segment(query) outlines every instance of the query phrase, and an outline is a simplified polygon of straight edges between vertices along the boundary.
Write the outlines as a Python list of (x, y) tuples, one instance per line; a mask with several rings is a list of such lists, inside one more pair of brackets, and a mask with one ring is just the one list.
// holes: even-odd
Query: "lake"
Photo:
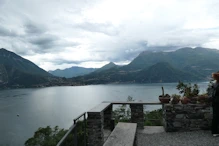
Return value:
[[(161, 93), (161, 86), (163, 86), (166, 93), (170, 94), (177, 93), (176, 87), (177, 83), (158, 83), (154, 84), (145, 84), (113, 85), (91, 85), (87, 86), (53, 87), (44, 88), (26, 89), (0, 90), (0, 146), (22, 146), (27, 139), (33, 136), (34, 132), (40, 127), (45, 127), (49, 125), (53, 127), (57, 125), (61, 128), (67, 129), (73, 124), (73, 119), (82, 113), (87, 111), (103, 101), (126, 101), (128, 96), (132, 96), (136, 100), (141, 100), (147, 102), (158, 102), (158, 97)], [(206, 92), (207, 87), (208, 83), (204, 82), (202, 83), (198, 83), (201, 93)], [(149, 110), (158, 107), (145, 107)]]

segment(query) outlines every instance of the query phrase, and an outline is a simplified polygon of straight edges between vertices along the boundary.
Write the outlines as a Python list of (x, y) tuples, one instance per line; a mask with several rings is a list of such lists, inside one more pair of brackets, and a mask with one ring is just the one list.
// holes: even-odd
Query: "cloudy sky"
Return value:
[(41, 67), (46, 70), (62, 69), (73, 66), (94, 67), (100, 67), (111, 61), (120, 64), (127, 64), (142, 51), (149, 50), (159, 51), (162, 50), (173, 50), (187, 46), (194, 47), (199, 46), (213, 48), (219, 48), (219, 0), (0, 0), (0, 48), (5, 48), (18, 54), (25, 58), (30, 60)]

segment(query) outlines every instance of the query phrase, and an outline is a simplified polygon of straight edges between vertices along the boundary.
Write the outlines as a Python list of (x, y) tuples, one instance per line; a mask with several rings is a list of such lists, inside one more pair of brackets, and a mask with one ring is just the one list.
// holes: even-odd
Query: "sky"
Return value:
[(147, 50), (154, 51), (164, 51), (175, 50), (184, 47), (196, 47), (219, 48), (219, 0), (0, 0), (0, 47), (12, 51), (21, 56), (33, 62), (37, 65), (46, 70), (64, 69), (73, 66), (91, 67), (98, 68), (110, 62), (115, 62), (116, 64), (123, 65), (127, 64), (142, 52)]

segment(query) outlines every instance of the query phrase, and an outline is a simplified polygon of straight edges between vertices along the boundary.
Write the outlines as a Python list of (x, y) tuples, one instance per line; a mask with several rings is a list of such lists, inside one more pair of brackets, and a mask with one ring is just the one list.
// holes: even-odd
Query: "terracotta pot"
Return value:
[(184, 104), (188, 104), (190, 100), (189, 98), (185, 97), (182, 99), (181, 98), (181, 103)]
[(196, 97), (192, 97), (189, 102), (193, 104), (196, 104), (198, 100), (198, 98)]
[(159, 99), (161, 103), (169, 103), (170, 101), (170, 97), (164, 97), (166, 96), (162, 97), (164, 96), (159, 96)]

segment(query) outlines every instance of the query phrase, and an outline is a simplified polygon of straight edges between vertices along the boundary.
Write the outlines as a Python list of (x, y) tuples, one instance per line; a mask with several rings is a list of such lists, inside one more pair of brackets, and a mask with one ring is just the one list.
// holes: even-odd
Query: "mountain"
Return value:
[(50, 71), (48, 72), (55, 76), (62, 77), (70, 78), (73, 77), (84, 75), (88, 74), (95, 71), (97, 69), (93, 68), (89, 68), (77, 67), (70, 67), (72, 68), (68, 68), (63, 70), (58, 69), (53, 71)]
[(90, 84), (113, 83), (140, 83), (163, 82), (174, 82), (183, 81), (187, 82), (198, 81), (208, 81), (210, 77), (212, 72), (215, 72), (219, 70), (219, 50), (214, 49), (202, 48), (201, 47), (193, 48), (185, 47), (187, 48), (182, 48), (175, 51), (169, 52), (158, 52), (146, 51), (141, 53), (129, 64), (125, 66), (120, 67), (118, 66), (97, 72), (97, 71), (88, 75), (82, 77), (76, 78), (71, 79), (76, 82), (81, 82), (85, 84)]
[(138, 76), (136, 76), (136, 82), (141, 82), (146, 83), (144, 82), (150, 83), (150, 82), (154, 83), (161, 82), (172, 82), (181, 81), (188, 82), (201, 80), (204, 79), (200, 77), (193, 74), (192, 73), (180, 70), (177, 69), (170, 65), (169, 63), (165, 62), (160, 62), (153, 65), (148, 68), (144, 69), (138, 73)]
[(186, 81), (184, 82), (203, 81), (208, 81), (211, 74), (213, 72), (219, 71), (219, 50), (214, 49), (202, 48), (201, 47), (193, 48), (185, 47), (172, 52), (156, 52), (146, 51), (139, 54), (130, 64), (123, 66), (118, 66), (111, 62), (103, 67), (92, 72), (86, 75), (75, 77), (68, 79), (59, 77), (55, 77), (51, 75), (31, 62), (15, 54), (4, 49), (0, 49), (0, 86), (7, 87), (32, 87), (62, 85), (79, 85), (94, 84), (117, 83), (140, 83), (171, 82)]
[(95, 72), (99, 72), (107, 70), (118, 66), (114, 63), (112, 62), (109, 63), (100, 68), (95, 71)]
[(199, 81), (204, 79), (191, 73), (176, 69), (168, 63), (166, 62), (160, 62), (151, 66), (140, 71), (125, 71), (120, 69), (122, 68), (111, 68), (111, 69), (100, 72), (95, 72), (81, 77), (73, 78), (74, 83), (75, 82), (81, 82), (84, 84), (96, 84), (115, 83), (146, 83), (171, 82), (175, 82), (182, 81), (186, 82)]
[(2, 48), (1, 50), (0, 48), (0, 64), (3, 64), (4, 66), (8, 66), (15, 69), (25, 73), (27, 73), (35, 75), (47, 76), (51, 76), (51, 74), (50, 74), (44, 70), (40, 68), (36, 65), (30, 61), (26, 59), (25, 59), (18, 55), (14, 53)]
[(187, 48), (182, 48), (172, 52), (156, 52), (146, 51), (139, 54), (131, 63), (124, 67), (125, 70), (141, 70), (155, 64), (159, 62), (165, 62), (169, 63), (174, 67), (181, 70), (185, 70), (193, 72), (196, 72), (203, 76), (207, 77), (208, 76), (213, 72), (218, 70), (219, 68), (219, 63), (218, 65), (219, 59), (219, 50), (213, 49), (203, 48), (199, 47), (193, 48), (185, 47)]
[(8, 51), (5, 49), (0, 49), (0, 87), (30, 87), (34, 85), (38, 85), (48, 83), (48, 78), (52, 78), (52, 76), (44, 70), (40, 68), (36, 65), (28, 60), (21, 57), (12, 52)]

